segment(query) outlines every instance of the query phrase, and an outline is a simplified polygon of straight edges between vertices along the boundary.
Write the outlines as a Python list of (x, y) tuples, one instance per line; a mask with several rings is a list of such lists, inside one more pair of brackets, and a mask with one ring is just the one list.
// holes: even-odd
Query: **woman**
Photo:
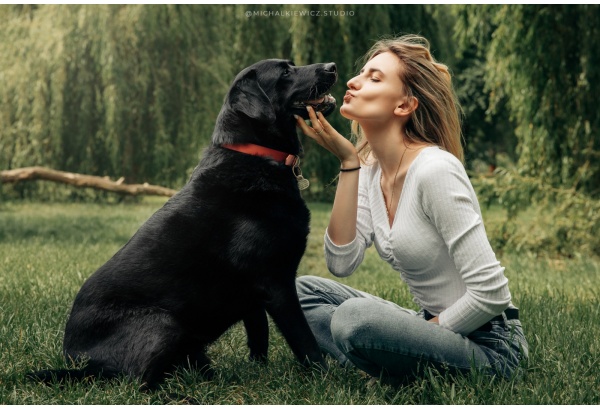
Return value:
[(325, 252), (328, 268), (337, 277), (351, 275), (362, 261), (366, 249), (374, 243), (381, 258), (399, 272), (421, 309), (416, 312), (329, 279), (307, 276), (297, 278), (297, 290), (305, 315), (323, 351), (337, 359), (343, 365), (352, 364), (374, 377), (385, 376), (390, 381), (405, 380), (420, 373), (427, 365), (453, 372), (466, 372), (473, 367), (508, 378), (518, 369), (520, 360), (527, 357), (528, 348), (504, 272), (487, 239), (477, 199), (464, 168), (458, 105), (447, 67), (435, 61), (430, 53), (427, 39), (411, 35), (377, 42), (366, 56), (366, 63), (358, 75), (350, 80), (339, 112), (353, 122), (353, 130), (358, 136), (356, 147), (332, 128), (322, 115), (309, 108), (310, 126), (298, 117), (297, 122), (303, 133), (334, 154), (341, 162), (339, 179), (329, 224), (325, 234)]

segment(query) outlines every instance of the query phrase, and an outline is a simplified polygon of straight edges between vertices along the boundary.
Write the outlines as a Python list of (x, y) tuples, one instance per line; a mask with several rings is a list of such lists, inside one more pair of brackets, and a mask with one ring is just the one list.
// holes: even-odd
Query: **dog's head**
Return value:
[[(215, 135), (217, 142), (233, 143), (230, 139), (234, 138), (231, 134), (233, 128), (242, 128), (241, 132), (249, 133), (248, 124), (255, 130), (260, 130), (261, 138), (273, 139), (277, 135), (295, 133), (295, 125), (294, 114), (308, 119), (306, 106), (310, 105), (324, 115), (330, 114), (336, 108), (336, 100), (328, 92), (338, 79), (335, 63), (315, 64), (304, 66), (296, 66), (290, 60), (268, 59), (259, 62), (242, 70), (236, 77), (225, 99), (225, 103), (218, 124), (221, 131), (225, 131), (226, 136)], [(244, 141), (258, 143), (262, 141)], [(232, 122), (237, 124), (232, 127)]]
[(310, 105), (327, 116), (336, 108), (336, 100), (328, 92), (337, 80), (337, 71), (335, 63), (315, 64), (304, 66), (295, 66), (292, 61), (271, 59), (261, 61), (243, 70), (236, 78), (229, 97), (233, 108), (241, 113), (253, 118), (272, 123), (278, 119), (288, 120), (295, 114), (308, 119), (306, 106)]

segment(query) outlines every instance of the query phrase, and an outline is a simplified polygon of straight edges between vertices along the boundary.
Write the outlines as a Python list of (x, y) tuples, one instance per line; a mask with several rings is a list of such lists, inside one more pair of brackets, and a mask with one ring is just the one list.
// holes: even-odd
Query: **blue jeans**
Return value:
[(465, 337), (426, 320), (428, 313), (424, 311), (418, 312), (403, 308), (391, 302), (347, 286), (333, 280), (310, 276), (297, 277), (296, 285), (301, 306), (308, 322), (323, 352), (332, 356), (343, 366), (354, 366), (375, 377), (382, 377), (391, 382), (404, 382), (417, 375), (421, 375), (426, 367), (431, 366), (443, 372), (464, 373), (474, 368), (482, 370), (488, 374), (511, 378), (519, 368), (519, 361), (527, 358), (528, 348), (519, 319), (507, 320), (505, 314), (502, 320), (492, 320), (485, 330), (477, 330)]

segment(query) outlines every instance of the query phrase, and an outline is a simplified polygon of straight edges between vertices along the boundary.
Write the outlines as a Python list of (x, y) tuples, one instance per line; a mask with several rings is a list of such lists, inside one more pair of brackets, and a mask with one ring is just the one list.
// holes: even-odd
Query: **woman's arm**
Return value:
[(437, 160), (429, 166), (426, 175), (422, 175), (421, 186), (422, 201), (425, 212), (442, 237), (455, 264), (466, 285), (466, 294), (441, 313), (438, 318), (439, 324), (461, 334), (468, 334), (503, 311), (509, 305), (511, 298), (503, 268), (497, 259), (488, 241), (476, 196), (464, 168), (458, 160), (446, 158)]
[[(357, 220), (359, 174), (358, 170), (349, 172), (340, 172), (336, 193), (327, 232), (332, 242), (336, 245), (345, 245), (351, 243), (356, 237), (356, 224), (347, 222)], [(352, 143), (336, 131), (327, 121), (321, 113), (316, 113), (311, 107), (307, 107), (312, 127), (308, 126), (301, 118), (297, 117), (297, 123), (305, 135), (313, 139), (320, 145), (336, 156), (340, 161), (342, 169), (360, 168), (360, 161), (356, 149)]]
[[(325, 257), (328, 268), (332, 274), (339, 277), (350, 276), (363, 260), (365, 249), (372, 244), (372, 230), (368, 196), (364, 182), (359, 178), (364, 169), (340, 173), (335, 197), (329, 224), (324, 238), (325, 246)], [(298, 125), (305, 134), (333, 154), (339, 159), (343, 169), (351, 169), (360, 167), (360, 162), (355, 148), (352, 143), (337, 132), (325, 119), (321, 114), (315, 114), (314, 110), (308, 109), (312, 127), (308, 125), (301, 118), (297, 117)]]

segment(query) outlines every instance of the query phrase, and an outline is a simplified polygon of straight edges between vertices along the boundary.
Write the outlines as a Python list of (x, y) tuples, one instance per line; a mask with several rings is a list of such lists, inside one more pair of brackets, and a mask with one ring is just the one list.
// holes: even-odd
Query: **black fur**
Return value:
[[(333, 85), (337, 77), (334, 63), (297, 67), (285, 60), (264, 60), (242, 71), (233, 82), (215, 126), (212, 142), (187, 184), (147, 221), (127, 243), (86, 281), (76, 297), (65, 329), (64, 352), (67, 360), (86, 363), (81, 370), (48, 370), (30, 374), (30, 378), (48, 382), (91, 377), (112, 377), (122, 374), (140, 378), (146, 388), (156, 388), (175, 367), (192, 365), (209, 377), (212, 371), (205, 349), (237, 321), (244, 320), (251, 359), (266, 360), (268, 345), (268, 324), (265, 310), (270, 314), (296, 356), (302, 363), (326, 366), (315, 339), (302, 313), (295, 289), (296, 270), (305, 249), (309, 226), (309, 212), (301, 197), (291, 168), (267, 158), (244, 154), (221, 147), (225, 143), (254, 143), (295, 155), (301, 153), (293, 114), (306, 115), (298, 101), (315, 100)], [(334, 108), (330, 106), (323, 108), (327, 114)]]

